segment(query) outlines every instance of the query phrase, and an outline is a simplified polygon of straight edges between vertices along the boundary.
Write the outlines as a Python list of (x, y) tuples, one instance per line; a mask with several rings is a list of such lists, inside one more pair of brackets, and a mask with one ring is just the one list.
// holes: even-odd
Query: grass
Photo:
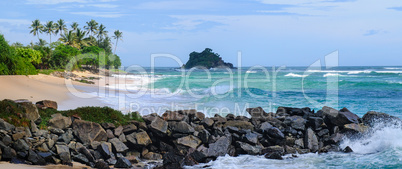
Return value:
[(77, 116), (81, 118), (83, 120), (89, 121), (97, 123), (102, 123), (106, 122), (108, 123), (112, 123), (116, 125), (123, 125), (128, 124), (129, 121), (133, 120), (143, 122), (143, 119), (136, 113), (131, 113), (124, 115), (121, 111), (115, 110), (109, 107), (81, 107), (76, 109), (63, 111), (59, 111), (52, 109), (39, 110), (40, 115), (42, 119), (42, 123), (38, 126), (42, 127), (40, 128), (47, 127), (47, 123), (51, 116), (52, 115), (56, 113), (60, 113), (63, 115), (68, 117), (73, 116)]
[(128, 73), (126, 71), (118, 69), (110, 69), (108, 70), (112, 73)]
[(18, 104), (13, 101), (9, 100), (3, 100), (1, 101), (0, 102), (0, 118), (1, 118), (7, 122), (14, 125), (15, 126), (24, 126), (22, 127), (30, 126), (30, 121), (26, 118), (24, 116), (25, 111), (23, 107), (18, 105)]
[(38, 69), (39, 72), (38, 73), (42, 74), (49, 75), (54, 72), (58, 71), (59, 72), (63, 72), (66, 70), (62, 69)]
[(81, 80), (75, 80), (82, 83), (91, 84), (96, 84), (92, 81), (90, 81), (83, 79), (79, 79)]

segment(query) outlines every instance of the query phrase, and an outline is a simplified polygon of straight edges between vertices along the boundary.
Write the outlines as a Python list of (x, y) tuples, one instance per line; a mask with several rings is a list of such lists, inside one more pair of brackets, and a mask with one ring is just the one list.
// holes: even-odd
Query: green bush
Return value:
[(18, 105), (18, 104), (11, 100), (4, 100), (0, 101), (0, 118), (1, 118), (7, 122), (14, 125), (15, 126), (30, 126), (30, 121), (26, 118), (23, 116), (24, 112), (24, 108)]

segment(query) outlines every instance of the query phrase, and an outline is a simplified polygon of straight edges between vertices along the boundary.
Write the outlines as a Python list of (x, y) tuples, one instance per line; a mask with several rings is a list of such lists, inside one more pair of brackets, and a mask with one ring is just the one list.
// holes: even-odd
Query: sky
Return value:
[[(162, 1), (146, 0), (2, 0), (0, 3), (0, 31), (10, 43), (19, 42), (25, 45), (39, 40), (30, 33), (29, 27), (34, 19), (39, 19), (43, 23), (52, 20), (64, 19), (68, 26), (73, 22), (78, 22), (81, 28), (92, 19), (105, 25), (111, 37), (116, 29), (123, 32), (123, 40), (118, 42), (116, 54), (120, 56), (124, 66), (138, 65), (143, 66), (151, 66), (152, 54), (176, 56), (183, 64), (187, 61), (191, 52), (195, 51), (200, 52), (206, 48), (211, 48), (225, 60), (239, 67), (238, 53), (241, 52), (241, 66), (307, 66), (335, 51), (339, 51), (339, 66), (402, 66), (402, 0), (388, 0), (384, 1), (372, 0), (200, 0), (168, 0)], [(172, 58), (155, 58), (155, 66), (168, 66), (177, 67), (181, 65)], [(41, 33), (40, 37), (49, 42), (49, 36)], [(59, 37), (58, 35), (51, 40)]]

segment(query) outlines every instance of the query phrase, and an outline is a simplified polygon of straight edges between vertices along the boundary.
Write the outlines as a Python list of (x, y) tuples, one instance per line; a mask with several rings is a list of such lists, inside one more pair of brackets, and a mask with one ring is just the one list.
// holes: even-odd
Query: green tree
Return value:
[(73, 22), (71, 25), (72, 30), (75, 31), (78, 29), (79, 24), (77, 22)]
[(42, 62), (41, 57), (42, 59), (42, 53), (39, 51), (29, 48), (23, 48), (19, 47), (15, 49), (16, 55), (17, 57), (21, 57), (26, 59), (34, 65), (38, 65)]
[(94, 33), (97, 33), (98, 27), (98, 23), (94, 20), (93, 19), (90, 21), (85, 23), (88, 25), (83, 27), (91, 34), (92, 37)]
[(48, 21), (47, 23), (43, 25), (43, 32), (44, 32), (50, 36), (50, 44), (51, 42), (51, 35), (55, 33), (55, 23), (54, 25), (53, 21)]
[(48, 44), (45, 40), (41, 39), (38, 40), (40, 41), (35, 44), (41, 47), (46, 46)]
[(98, 29), (98, 46), (99, 44), (103, 39), (103, 37), (106, 37), (108, 32), (106, 29), (106, 27), (102, 24), (101, 24)]
[(60, 31), (60, 36), (63, 32), (64, 30), (66, 33), (67, 29), (65, 23), (66, 22), (62, 19), (59, 19), (55, 24), (55, 32), (56, 36)]
[(89, 39), (85, 37), (87, 33), (87, 32), (82, 30), (78, 28), (76, 31), (76, 33), (75, 40), (77, 44), (80, 48), (83, 47), (88, 46), (89, 44)]
[(104, 49), (107, 54), (110, 54), (112, 51), (112, 43), (110, 38), (109, 37), (105, 37), (99, 45), (100, 48)]
[(71, 46), (76, 47), (75, 39), (75, 35), (71, 32), (73, 31), (71, 29), (69, 32), (68, 30), (68, 34), (66, 31), (63, 35), (62, 33), (61, 37), (58, 39), (62, 42), (66, 45), (67, 45)]
[(116, 53), (116, 51), (118, 40), (122, 40), (122, 35), (123, 33), (118, 30), (117, 29), (114, 33), (114, 34), (113, 38), (116, 39), (115, 49), (114, 53)]
[(39, 33), (43, 32), (42, 31), (43, 26), (41, 24), (39, 19), (35, 19), (37, 20), (32, 21), (32, 23), (30, 27), (31, 30), (30, 33), (33, 34), (33, 35), (38, 37), (38, 41), (39, 39)]
[(72, 58), (79, 55), (80, 53), (78, 49), (69, 45), (59, 44), (54, 50), (51, 57), (50, 62), (51, 67), (54, 68), (65, 68), (68, 62), (69, 63)]

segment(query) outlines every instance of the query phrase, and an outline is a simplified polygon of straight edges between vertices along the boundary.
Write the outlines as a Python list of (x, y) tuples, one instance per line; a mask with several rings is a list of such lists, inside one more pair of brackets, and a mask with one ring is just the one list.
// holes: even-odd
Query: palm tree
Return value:
[(112, 51), (112, 45), (113, 47), (112, 43), (112, 39), (111, 39), (107, 36), (106, 36), (99, 45), (100, 48), (104, 49), (106, 53), (111, 53)]
[(56, 36), (60, 31), (60, 35), (64, 32), (62, 31), (66, 31), (67, 29), (65, 23), (66, 22), (62, 19), (60, 19), (56, 22), (55, 27), (55, 32)]
[(45, 40), (41, 39), (38, 40), (40, 41), (35, 44), (41, 47), (45, 46), (47, 43)]
[(55, 23), (54, 25), (53, 21), (48, 21), (47, 23), (43, 25), (43, 32), (44, 32), (49, 35), (50, 35), (50, 44), (51, 42), (51, 35), (54, 34), (55, 28)]
[(43, 27), (40, 23), (39, 19), (35, 19), (37, 20), (32, 21), (32, 24), (30, 28), (31, 29), (30, 33), (34, 34), (33, 35), (38, 37), (38, 41), (39, 39), (39, 33), (43, 32), (42, 31), (42, 27)]
[(98, 46), (101, 41), (102, 41), (103, 37), (106, 37), (108, 32), (107, 30), (106, 32), (106, 27), (102, 24), (101, 24), (98, 29)]
[(75, 40), (77, 44), (77, 46), (81, 47), (84, 46), (88, 46), (88, 38), (85, 38), (85, 37), (87, 33), (86, 31), (82, 31), (79, 27), (76, 32)]
[(95, 34), (98, 29), (98, 23), (94, 20), (93, 19), (90, 21), (85, 23), (87, 23), (87, 26), (84, 26), (84, 27), (87, 31), (91, 33), (91, 35), (92, 37), (94, 32)]
[(75, 47), (74, 37), (74, 33), (73, 35), (72, 30), (68, 31), (68, 34), (66, 31), (64, 34), (63, 33), (59, 39), (60, 41), (64, 42), (65, 45), (67, 45)]
[(75, 31), (78, 29), (79, 24), (77, 22), (73, 22), (71, 25), (72, 30)]
[(123, 33), (118, 30), (117, 29), (114, 33), (114, 34), (113, 38), (116, 39), (115, 49), (114, 54), (116, 53), (117, 44), (119, 39), (122, 40), (122, 35)]

